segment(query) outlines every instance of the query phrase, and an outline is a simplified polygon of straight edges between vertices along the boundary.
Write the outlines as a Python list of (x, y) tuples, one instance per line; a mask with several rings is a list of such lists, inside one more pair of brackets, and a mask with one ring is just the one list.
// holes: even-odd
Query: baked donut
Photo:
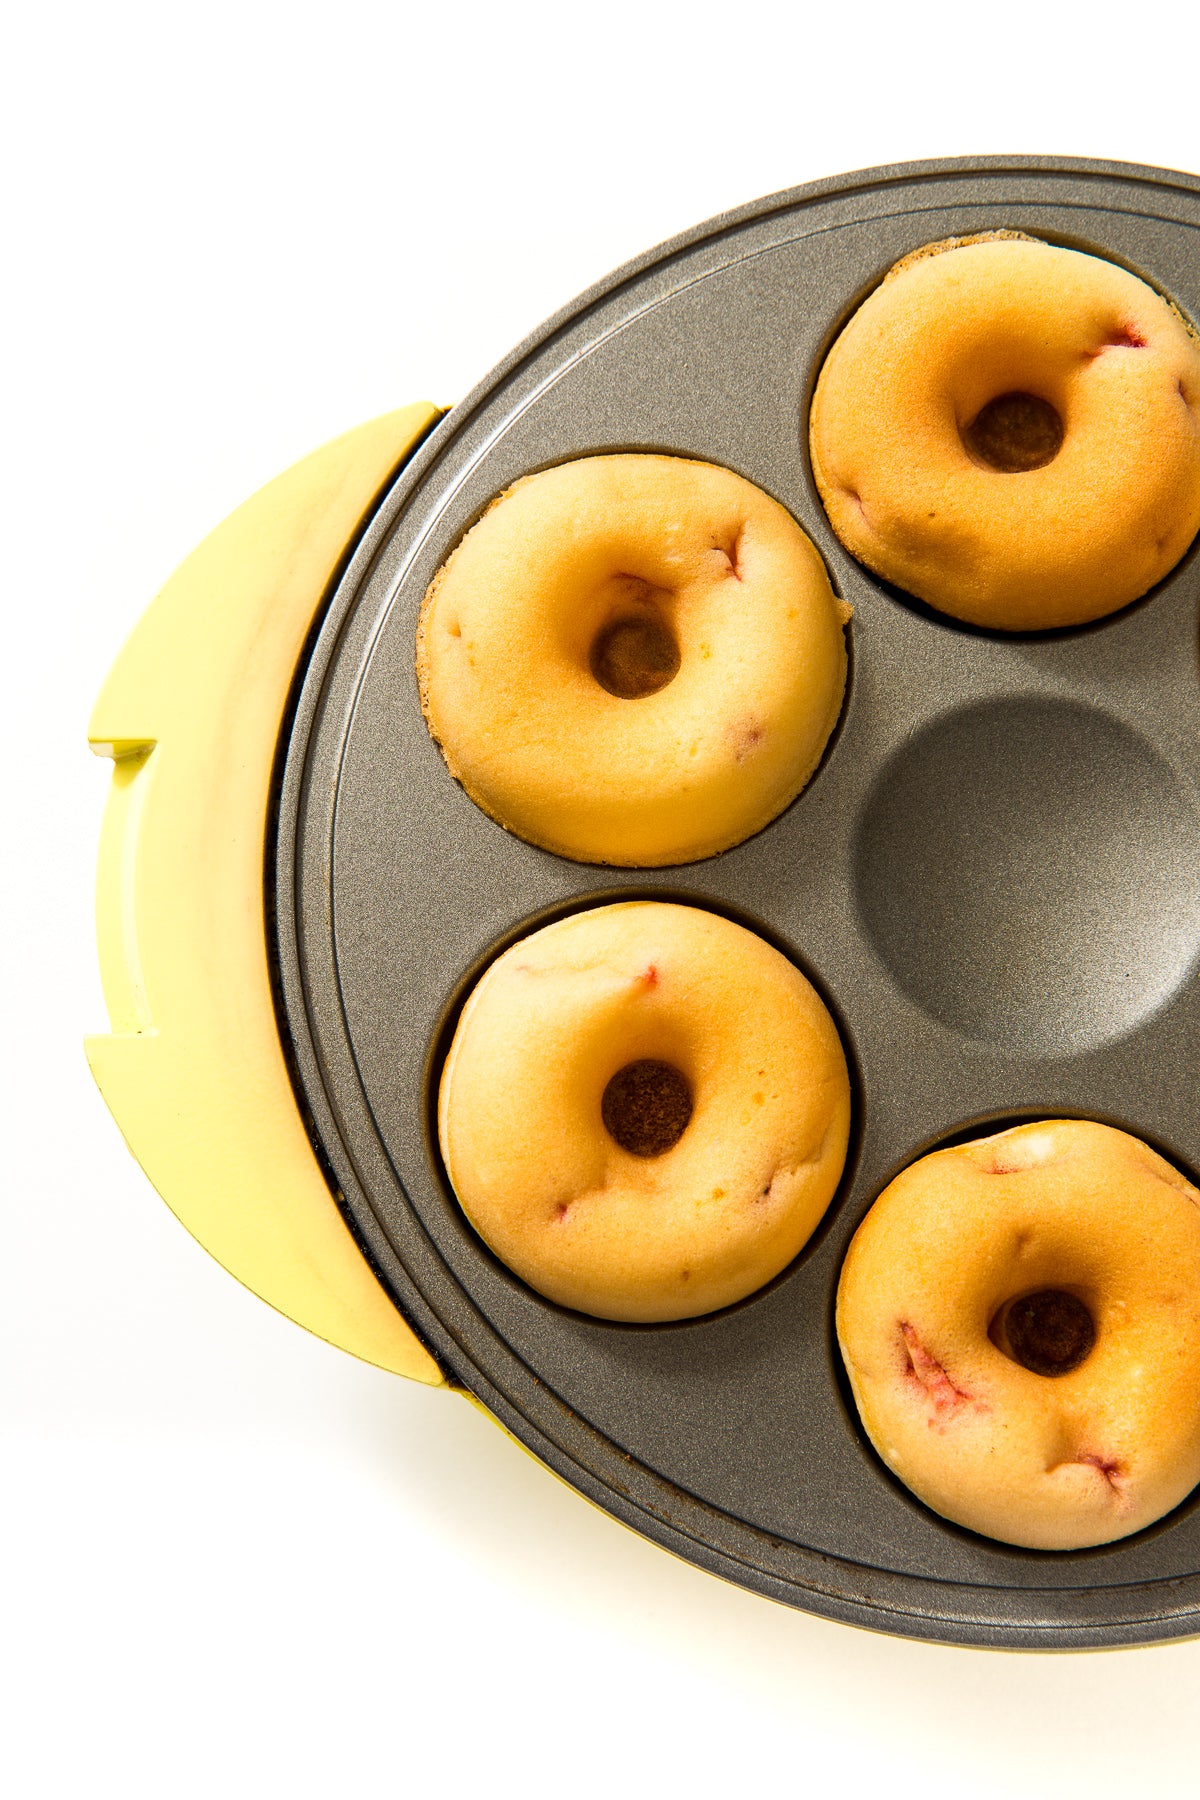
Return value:
[(821, 999), (791, 962), (751, 931), (700, 908), (655, 901), (606, 905), (556, 922), (517, 942), (492, 964), (469, 995), (439, 1083), (439, 1139), (449, 1179), (468, 1219), (495, 1254), (534, 1289), (559, 1304), (607, 1319), (648, 1323), (696, 1316), (738, 1301), (770, 1280), (797, 1255), (830, 1203), (846, 1160), (850, 1110), (848, 1073), (839, 1035)]
[(870, 569), (947, 614), (978, 625), (1013, 632), (1076, 625), (1112, 612), (1141, 596), (1178, 563), (1200, 526), (1200, 345), (1179, 314), (1142, 280), (1098, 257), (1003, 233), (931, 246), (899, 263), (850, 319), (822, 366), (810, 415), (811, 465), (831, 523), (842, 543)]
[(1099, 1123), (1059, 1120), (1027, 1125), (926, 1156), (905, 1170), (879, 1197), (856, 1234), (842, 1269), (837, 1302), (837, 1336), (864, 1429), (889, 1468), (936, 1512), (993, 1539), (1037, 1549), (1062, 1550), (1102, 1544), (1139, 1530), (1174, 1508), (1200, 1480), (1200, 1193), (1142, 1141)]
[(845, 609), (833, 594), (821, 558), (789, 513), (751, 483), (723, 468), (668, 455), (591, 456), (526, 477), (500, 496), (454, 551), (427, 592), (418, 629), (417, 666), (424, 715), (452, 773), (482, 809), (520, 837), (561, 855), (583, 861), (646, 866), (693, 861), (728, 848), (765, 826), (792, 801), (812, 774), (840, 711), (846, 676)]

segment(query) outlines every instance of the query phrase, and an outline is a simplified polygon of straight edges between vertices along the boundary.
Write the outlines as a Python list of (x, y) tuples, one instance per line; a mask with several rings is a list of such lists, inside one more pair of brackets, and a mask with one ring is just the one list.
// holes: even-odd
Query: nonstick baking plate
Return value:
[[(1141, 1136), (1193, 1176), (1200, 1168), (1200, 692), (1195, 555), (1144, 600), (1098, 625), (1039, 637), (1002, 637), (958, 625), (885, 586), (852, 560), (830, 531), (807, 462), (807, 412), (821, 359), (846, 318), (898, 258), (926, 242), (1010, 227), (1121, 262), (1200, 318), (1200, 180), (1131, 166), (1017, 158), (891, 167), (784, 193), (715, 220), (620, 271), (551, 321), (445, 417), (384, 501), (336, 590), (307, 665), (281, 761), (275, 889), (279, 970), (299, 1089), (350, 1220), (388, 1290), (443, 1366), (533, 1452), (609, 1512), (692, 1561), (765, 1594), (837, 1619), (949, 1642), (1062, 1648), (1158, 1640), (1194, 1631), (1200, 1618), (1200, 1514), (1194, 1497), (1158, 1526), (1106, 1549), (1032, 1554), (974, 1536), (936, 1517), (888, 1474), (861, 1431), (840, 1368), (832, 1324), (837, 1274), (853, 1231), (887, 1180), (930, 1147), (1025, 1117), (1083, 1115)], [(666, 871), (621, 871), (569, 862), (520, 842), (479, 811), (452, 780), (423, 722), (413, 669), (416, 614), (434, 572), (492, 499), (519, 477), (570, 457), (619, 450), (668, 452), (723, 464), (767, 490), (802, 523), (854, 611), (848, 703), (821, 770), (783, 818), (721, 857)], [(798, 1261), (767, 1288), (724, 1314), (662, 1327), (610, 1325), (557, 1308), (526, 1287), (492, 1257), (459, 1212), (438, 1160), (432, 1110), (440, 1059), (464, 992), (499, 948), (562, 913), (619, 897), (668, 897), (724, 911), (771, 939), (813, 979), (839, 1021), (855, 1081), (855, 1128), (844, 1180), (823, 1224)]]

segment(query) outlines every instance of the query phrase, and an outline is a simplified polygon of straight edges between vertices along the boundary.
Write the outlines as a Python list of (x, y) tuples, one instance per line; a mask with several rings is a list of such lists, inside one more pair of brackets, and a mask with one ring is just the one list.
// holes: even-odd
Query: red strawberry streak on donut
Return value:
[(908, 1321), (900, 1321), (900, 1327), (907, 1351), (909, 1366), (906, 1372), (909, 1379), (916, 1381), (924, 1390), (932, 1404), (934, 1417), (929, 1420), (931, 1426), (935, 1421), (954, 1413), (961, 1405), (971, 1402), (972, 1396), (953, 1382), (942, 1364), (926, 1349), (914, 1327)]

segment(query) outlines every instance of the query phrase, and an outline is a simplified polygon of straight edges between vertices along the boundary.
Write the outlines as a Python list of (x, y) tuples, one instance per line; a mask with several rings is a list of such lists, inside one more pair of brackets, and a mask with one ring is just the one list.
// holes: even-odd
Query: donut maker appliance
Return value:
[[(1003, 1647), (1073, 1648), (1166, 1640), (1200, 1625), (1200, 1493), (1152, 1529), (1098, 1550), (1034, 1554), (975, 1537), (929, 1512), (882, 1467), (859, 1426), (839, 1362), (831, 1317), (841, 1257), (872, 1200), (897, 1170), (932, 1147), (1035, 1116), (1092, 1116), (1134, 1131), (1195, 1177), (1200, 1168), (1200, 577), (1193, 553), (1146, 599), (1095, 626), (1036, 637), (966, 629), (887, 587), (849, 558), (826, 523), (806, 455), (807, 412), (821, 358), (856, 305), (906, 251), (951, 236), (1009, 227), (1118, 261), (1200, 319), (1200, 180), (1170, 172), (1076, 160), (986, 158), (883, 168), (774, 195), (705, 224), (621, 269), (548, 322), (449, 413), (418, 405), (359, 428), (281, 477), (227, 520), (189, 559), (144, 617), (111, 673), (90, 728), (94, 749), (115, 759), (99, 859), (99, 938), (111, 1032), (88, 1042), (96, 1077), (134, 1152), (185, 1225), (244, 1282), (308, 1328), (385, 1367), (466, 1393), (585, 1497), (708, 1571), (821, 1615), (916, 1637)], [(784, 817), (725, 855), (672, 870), (617, 870), (565, 861), (514, 838), (478, 810), (450, 777), (423, 723), (413, 671), (416, 612), (434, 572), (492, 498), (520, 476), (569, 458), (621, 450), (667, 452), (726, 465), (775, 496), (811, 535), (853, 613), (848, 700), (821, 769)], [(463, 995), (500, 947), (565, 912), (622, 897), (665, 897), (716, 909), (764, 934), (808, 972), (838, 1019), (852, 1068), (856, 1116), (843, 1184), (803, 1255), (766, 1289), (721, 1314), (661, 1327), (608, 1324), (556, 1308), (513, 1278), (465, 1224), (439, 1164), (432, 1111), (439, 1063)]]

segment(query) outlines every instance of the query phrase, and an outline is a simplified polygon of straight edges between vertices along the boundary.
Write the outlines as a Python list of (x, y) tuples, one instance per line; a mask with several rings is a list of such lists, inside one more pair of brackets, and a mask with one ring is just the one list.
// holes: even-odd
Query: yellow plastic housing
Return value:
[(294, 1093), (278, 1030), (269, 969), (263, 863), (273, 767), (285, 707), (306, 637), (345, 556), (393, 475), (439, 415), (433, 406), (417, 403), (359, 427), (288, 470), (232, 514), (189, 557), (142, 617), (110, 673), (90, 722), (90, 746), (115, 762), (101, 839), (97, 898), (99, 953), (111, 1033), (88, 1039), (87, 1055), (99, 1087), (137, 1160), (183, 1225), (239, 1280), (298, 1324), (366, 1361), (436, 1386), (442, 1372), (380, 1287), (342, 1217), (312, 1148)]

